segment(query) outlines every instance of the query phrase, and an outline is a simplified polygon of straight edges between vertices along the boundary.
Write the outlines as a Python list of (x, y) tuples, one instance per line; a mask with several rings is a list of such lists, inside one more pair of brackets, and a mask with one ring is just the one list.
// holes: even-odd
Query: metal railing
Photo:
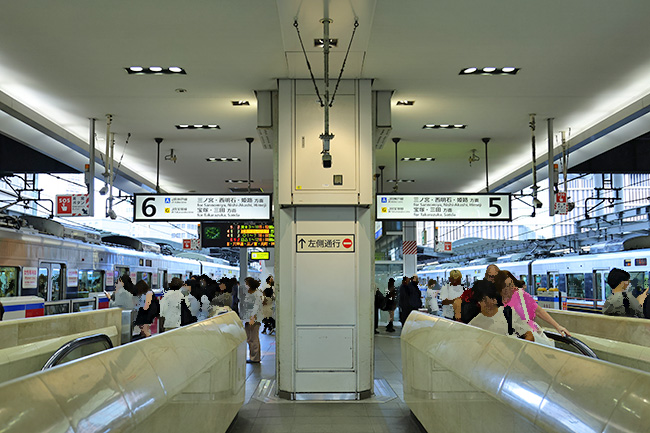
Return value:
[(560, 334), (553, 332), (548, 331), (544, 331), (545, 335), (551, 339), (558, 342), (563, 343), (577, 350), (582, 355), (596, 359), (598, 359), (597, 355), (585, 343), (578, 339), (574, 337), (570, 336), (564, 336)]
[(112, 342), (108, 336), (104, 334), (95, 334), (90, 336), (80, 337), (65, 344), (60, 348), (50, 357), (41, 370), (46, 370), (56, 366), (63, 362), (71, 353), (84, 347), (94, 344), (99, 344), (102, 348), (100, 350), (96, 350), (91, 353), (84, 354), (83, 356), (87, 356), (94, 353), (108, 349), (113, 348)]

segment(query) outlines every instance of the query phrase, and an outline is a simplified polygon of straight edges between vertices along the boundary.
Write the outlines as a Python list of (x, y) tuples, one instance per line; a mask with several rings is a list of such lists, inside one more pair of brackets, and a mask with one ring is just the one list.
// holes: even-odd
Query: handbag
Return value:
[[(551, 347), (555, 347), (554, 342), (550, 338), (546, 336), (543, 330), (539, 327), (534, 331), (531, 326), (531, 332), (533, 332), (534, 342), (547, 346)], [(517, 291), (520, 298), (521, 303), (525, 318), (524, 319), (527, 324), (530, 320), (530, 318), (527, 310), (523, 292), (524, 291), (520, 289)]]

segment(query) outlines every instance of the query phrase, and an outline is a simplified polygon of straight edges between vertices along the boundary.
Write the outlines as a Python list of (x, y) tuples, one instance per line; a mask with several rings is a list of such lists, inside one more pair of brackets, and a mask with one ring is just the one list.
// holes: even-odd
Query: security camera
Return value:
[(100, 195), (106, 195), (108, 192), (108, 187), (109, 186), (105, 185), (99, 190)]
[(332, 158), (330, 154), (329, 153), (325, 153), (322, 157), (323, 168), (331, 168), (332, 162)]
[(543, 204), (541, 201), (536, 198), (534, 198), (533, 201), (534, 206), (537, 208), (542, 208)]
[(113, 209), (110, 209), (108, 213), (109, 218), (113, 220), (115, 220), (117, 217), (117, 215)]

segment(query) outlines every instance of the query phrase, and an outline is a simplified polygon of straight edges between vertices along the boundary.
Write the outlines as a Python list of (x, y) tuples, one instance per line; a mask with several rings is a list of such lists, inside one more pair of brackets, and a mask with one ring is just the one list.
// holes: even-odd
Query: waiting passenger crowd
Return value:
[(238, 279), (225, 277), (216, 282), (206, 275), (194, 276), (186, 282), (176, 277), (172, 279), (161, 300), (159, 300), (146, 282), (141, 280), (134, 285), (129, 275), (123, 275), (118, 279), (115, 292), (111, 293), (105, 292), (109, 300), (109, 306), (136, 311), (133, 340), (150, 337), (152, 323), (158, 318), (158, 326), (161, 331), (168, 331), (230, 311), (236, 312), (243, 322), (246, 331), (251, 363), (259, 363), (261, 358), (259, 335), (261, 324), (265, 324), (262, 333), (275, 333), (275, 285), (272, 275), (266, 278), (267, 287), (260, 291), (260, 281), (251, 277), (245, 278), (245, 290), (240, 290)]
[[(440, 315), (438, 297), (439, 296), (442, 316), (448, 319), (472, 325), (504, 335), (508, 335), (547, 345), (554, 345), (534, 320), (538, 317), (548, 323), (560, 334), (564, 336), (570, 335), (568, 330), (556, 322), (546, 310), (539, 305), (532, 295), (525, 290), (525, 283), (519, 280), (510, 272), (492, 264), (487, 267), (484, 279), (476, 281), (470, 289), (462, 285), (462, 273), (458, 270), (452, 270), (449, 275), (449, 282), (441, 287), (432, 279), (428, 281), (425, 303), (426, 310), (431, 314)], [(636, 297), (631, 294), (630, 273), (614, 267), (609, 273), (607, 280), (612, 292), (605, 302), (602, 311), (604, 315), (650, 318), (650, 300), (647, 296), (648, 289)], [(411, 278), (404, 277), (399, 289), (395, 289), (395, 280), (390, 278), (385, 296), (377, 287), (375, 295), (375, 333), (378, 333), (378, 310), (389, 312), (389, 319), (386, 332), (395, 332), (393, 324), (395, 308), (400, 307), (400, 320), (403, 325), (411, 311), (422, 308), (422, 304), (417, 275)]]

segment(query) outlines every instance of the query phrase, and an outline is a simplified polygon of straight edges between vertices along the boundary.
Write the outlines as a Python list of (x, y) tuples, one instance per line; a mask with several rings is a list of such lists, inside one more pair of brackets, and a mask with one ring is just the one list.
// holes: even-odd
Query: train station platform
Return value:
[[(598, 344), (599, 357), (611, 353), (622, 358), (636, 358), (639, 369), (511, 338), (415, 311), (403, 327), (393, 334), (382, 331), (374, 336), (374, 395), (367, 400), (321, 399), (317, 396), (292, 402), (275, 396), (276, 356), (275, 335), (261, 334), (262, 356), (261, 364), (246, 364), (245, 336), (241, 323), (233, 312), (123, 346), (0, 384), (3, 407), (0, 416), (2, 432), (93, 432), (97, 431), (152, 432), (335, 432), (523, 432), (650, 432), (644, 416), (650, 408), (650, 373), (641, 369), (645, 353), (639, 344), (619, 341), (620, 347), (603, 332), (607, 329), (641, 338), (646, 323), (640, 319), (598, 317), (610, 325), (595, 328), (601, 337), (590, 335), (585, 327), (580, 333)], [(575, 329), (598, 316), (557, 311), (557, 318)], [(0, 325), (16, 327), (11, 320)]]

